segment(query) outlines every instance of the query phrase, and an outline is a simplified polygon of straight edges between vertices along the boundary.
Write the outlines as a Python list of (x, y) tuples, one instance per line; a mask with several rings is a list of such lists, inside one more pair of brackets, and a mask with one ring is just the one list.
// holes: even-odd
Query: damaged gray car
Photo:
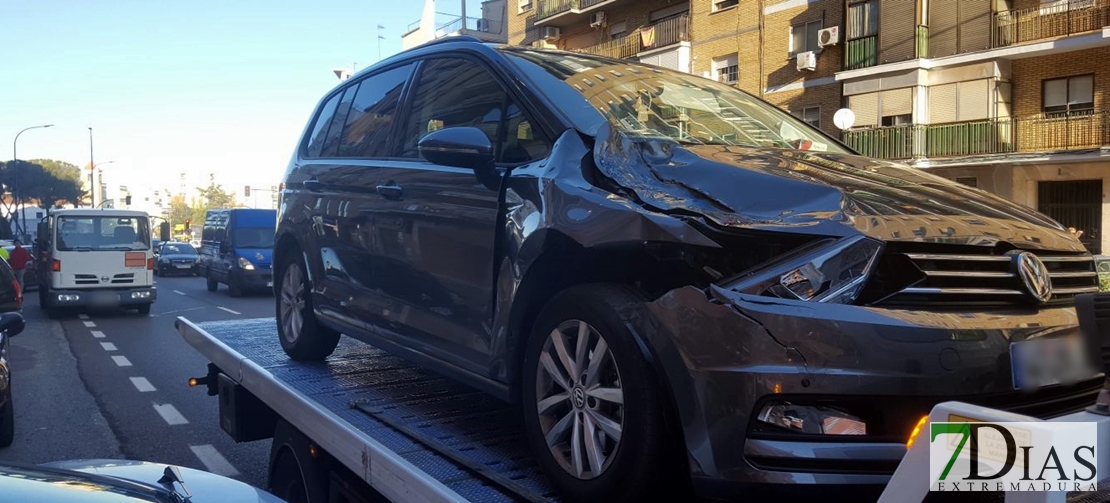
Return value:
[(275, 293), (280, 344), (294, 360), (323, 360), (335, 349), (340, 332), (373, 344), (504, 399), (519, 402), (536, 459), (566, 501), (645, 501), (686, 486), (707, 497), (738, 498), (757, 488), (883, 485), (902, 458), (910, 432), (938, 401), (959, 400), (1045, 418), (1080, 410), (1093, 401), (1103, 379), (1080, 362), (1073, 295), (1098, 290), (1092, 256), (1058, 224), (1029, 208), (901, 165), (864, 158), (796, 118), (730, 86), (649, 65), (572, 53), (483, 44), (467, 37), (449, 37), (391, 57), (344, 82), (321, 99), (298, 144), (284, 179), (275, 250)]

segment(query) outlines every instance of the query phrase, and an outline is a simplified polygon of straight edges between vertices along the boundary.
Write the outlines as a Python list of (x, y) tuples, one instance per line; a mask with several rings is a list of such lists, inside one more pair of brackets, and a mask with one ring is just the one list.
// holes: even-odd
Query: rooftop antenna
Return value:
[(378, 34), (377, 41), (378, 57), (378, 61), (382, 60), (381, 59), (381, 40), (385, 39), (382, 34), (382, 30), (384, 30), (384, 26), (380, 25), (377, 25)]

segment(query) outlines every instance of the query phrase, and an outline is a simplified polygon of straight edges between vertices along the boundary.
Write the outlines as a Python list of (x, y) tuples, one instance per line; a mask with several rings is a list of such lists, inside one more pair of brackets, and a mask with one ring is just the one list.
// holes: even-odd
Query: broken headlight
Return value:
[(864, 286), (877, 261), (883, 247), (882, 242), (861, 236), (855, 236), (838, 240), (825, 240), (812, 244), (785, 257), (763, 265), (722, 287), (741, 293), (807, 301), (848, 304), (854, 301)]
[(860, 418), (834, 408), (819, 406), (803, 406), (787, 403), (766, 404), (756, 418), (761, 422), (793, 432), (800, 433), (830, 435), (867, 435), (867, 423)]

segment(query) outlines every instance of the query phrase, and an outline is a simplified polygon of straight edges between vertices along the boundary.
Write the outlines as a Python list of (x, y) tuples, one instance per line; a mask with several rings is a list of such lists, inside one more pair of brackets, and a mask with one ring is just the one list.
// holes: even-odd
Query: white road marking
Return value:
[(193, 311), (207, 309), (204, 307), (193, 307), (191, 308), (182, 309), (154, 314), (150, 315), (154, 317), (163, 316), (177, 314), (179, 313)]
[(105, 334), (101, 331), (92, 330), (91, 333), (94, 338), (104, 338)]
[(188, 424), (189, 422), (173, 405), (168, 403), (162, 405), (154, 404), (153, 407), (169, 425), (179, 425)]
[(90, 318), (89, 317), (87, 314), (83, 313), (79, 314), (78, 313), (78, 318), (82, 320), (86, 320)]
[(101, 344), (102, 348), (106, 351), (116, 351), (117, 347), (112, 343), (106, 342), (102, 342)]
[(199, 459), (208, 471), (226, 477), (234, 477), (240, 475), (240, 472), (234, 468), (228, 460), (218, 452), (214, 446), (206, 444), (204, 445), (190, 446), (190, 448)]
[(242, 313), (230, 309), (222, 306), (218, 306), (218, 309), (220, 309), (229, 313), (237, 315), (241, 315)]
[(175, 293), (182, 296), (187, 295), (183, 292), (178, 290), (171, 290)]
[(142, 377), (131, 377), (130, 379), (133, 384), (139, 392), (152, 392), (157, 390), (146, 378)]
[(124, 367), (128, 367), (133, 365), (125, 356), (116, 355), (118, 356), (112, 356), (113, 361), (118, 365), (116, 366)]
[(96, 327), (96, 324), (94, 322), (90, 321), (83, 321), (84, 326), (88, 328), (92, 328)]

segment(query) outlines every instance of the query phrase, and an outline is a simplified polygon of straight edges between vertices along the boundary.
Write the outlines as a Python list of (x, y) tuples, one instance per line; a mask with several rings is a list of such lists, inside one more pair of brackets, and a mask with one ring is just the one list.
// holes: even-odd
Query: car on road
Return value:
[(21, 313), (7, 312), (0, 315), (0, 447), (8, 447), (13, 443), (15, 427), (14, 405), (12, 400), (11, 379), (11, 370), (8, 364), (7, 356), (8, 348), (8, 339), (21, 333), (25, 327), (25, 323)]
[(272, 288), (272, 251), (275, 230), (276, 210), (237, 208), (208, 210), (203, 226), (201, 244), (198, 262), (199, 274), (206, 278), (208, 291), (216, 291), (220, 283), (227, 284), (229, 295), (236, 297), (248, 291), (268, 290)]
[(5, 501), (37, 501), (63, 503), (125, 503), (148, 502), (153, 503), (214, 502), (239, 503), (283, 503), (277, 497), (242, 482), (203, 471), (170, 465), (122, 460), (77, 460), (47, 463), (42, 465), (26, 465), (0, 464), (0, 493)]
[(484, 44), (467, 37), (448, 37), (389, 58), (344, 81), (322, 98), (308, 122), (284, 176), (274, 253), (278, 340), (291, 359), (326, 359), (344, 332), (521, 406), (526, 435), (543, 470), (566, 501), (648, 501), (687, 480), (704, 497), (737, 498), (753, 487), (772, 490), (885, 483), (903, 458), (907, 436), (936, 403), (952, 399), (1049, 418), (1090, 405), (1104, 382), (1096, 370), (1081, 365), (1048, 367), (1041, 351), (1079, 352), (1079, 345), (1059, 344), (1079, 334), (1072, 297), (1099, 289), (1093, 257), (1062, 226), (1034, 210), (901, 164), (865, 158), (801, 120), (732, 86), (649, 65), (585, 54)]
[(181, 275), (198, 275), (198, 252), (191, 244), (182, 242), (165, 242), (157, 249), (154, 273), (162, 276)]

